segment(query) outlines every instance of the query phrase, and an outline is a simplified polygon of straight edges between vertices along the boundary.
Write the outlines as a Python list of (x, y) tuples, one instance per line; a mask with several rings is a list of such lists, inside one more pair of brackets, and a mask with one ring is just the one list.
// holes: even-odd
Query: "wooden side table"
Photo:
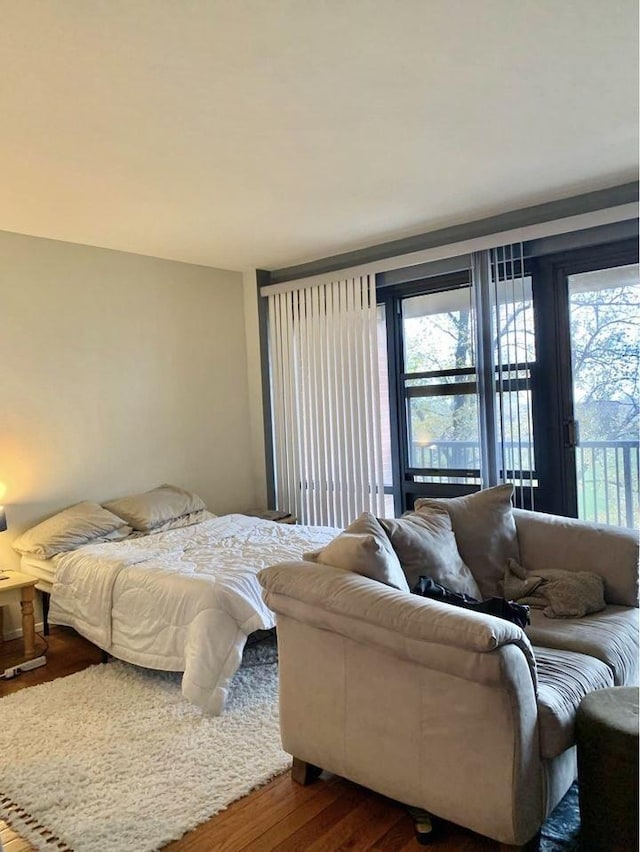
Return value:
[(3, 642), (3, 622), (2, 607), (14, 603), (20, 603), (22, 612), (22, 621), (24, 648), (25, 654), (28, 656), (33, 654), (35, 650), (35, 626), (33, 604), (35, 593), (34, 587), (38, 581), (36, 577), (14, 571), (0, 571), (0, 577), (6, 577), (6, 579), (0, 579), (0, 642)]

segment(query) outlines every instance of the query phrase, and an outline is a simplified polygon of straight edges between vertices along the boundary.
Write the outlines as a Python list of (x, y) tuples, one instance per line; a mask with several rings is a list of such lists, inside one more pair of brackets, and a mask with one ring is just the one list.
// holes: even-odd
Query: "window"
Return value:
[[(637, 241), (631, 240), (553, 255), (523, 251), (517, 260), (507, 250), (487, 253), (493, 303), (487, 309), (472, 298), (469, 270), (384, 287), (379, 290), (381, 316), (386, 316), (387, 393), (389, 429), (386, 445), (385, 490), (394, 496), (396, 514), (411, 508), (417, 495), (452, 496), (478, 490), (486, 471), (487, 453), (495, 452), (497, 480), (516, 482), (515, 503), (520, 506), (624, 526), (637, 526), (640, 509), (638, 439), (640, 424), (640, 353), (640, 297)], [(482, 434), (488, 421), (493, 440), (488, 450)], [(475, 310), (483, 310), (485, 326), (477, 332)]]
[(401, 299), (402, 334), (404, 371), (401, 375), (407, 451), (407, 470), (416, 482), (464, 483), (477, 482), (479, 473), (477, 384), (475, 374), (470, 288), (466, 286), (431, 292)]
[(388, 453), (395, 447), (391, 468), (393, 472), (393, 488), (396, 515), (412, 504), (418, 494), (454, 494), (476, 489), (480, 482), (478, 406), (469, 274), (465, 272), (451, 276), (442, 276), (383, 291), (385, 314), (389, 318), (387, 331), (390, 405), (390, 436)]
[(640, 426), (640, 296), (637, 240), (546, 256), (536, 264), (534, 287), (539, 317), (537, 332), (541, 366), (545, 379), (544, 404), (547, 433), (542, 475), (550, 485), (546, 510), (597, 522), (637, 528), (640, 514), (638, 438)]
[(633, 264), (569, 275), (567, 279), (569, 299), (569, 324), (571, 351), (572, 395), (574, 407), (578, 518), (631, 527), (638, 512), (638, 448), (640, 392), (639, 381), (640, 323), (640, 288), (638, 284), (638, 264)]

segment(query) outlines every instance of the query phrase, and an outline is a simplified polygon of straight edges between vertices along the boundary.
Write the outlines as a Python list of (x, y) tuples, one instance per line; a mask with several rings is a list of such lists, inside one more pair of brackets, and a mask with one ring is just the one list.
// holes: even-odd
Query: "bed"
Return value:
[(218, 714), (223, 711), (230, 682), (240, 663), (247, 636), (254, 631), (270, 629), (275, 625), (274, 615), (264, 604), (256, 576), (260, 569), (274, 563), (299, 558), (302, 553), (326, 545), (339, 531), (332, 528), (288, 525), (238, 514), (208, 516), (206, 520), (181, 528), (128, 536), (121, 540), (90, 543), (45, 559), (23, 554), (21, 570), (38, 577), (38, 588), (51, 594), (48, 617), (51, 623), (69, 626), (114, 657), (148, 668), (183, 672), (182, 695), (209, 713)]

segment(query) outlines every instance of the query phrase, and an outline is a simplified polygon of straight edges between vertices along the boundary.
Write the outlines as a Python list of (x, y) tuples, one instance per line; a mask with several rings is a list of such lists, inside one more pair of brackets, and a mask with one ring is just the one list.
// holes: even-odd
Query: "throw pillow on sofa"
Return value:
[(432, 512), (422, 515), (411, 513), (399, 519), (379, 519), (380, 524), (386, 533), (399, 560), (410, 588), (413, 590), (421, 576), (425, 575), (448, 589), (476, 598), (480, 598), (480, 590), (469, 568), (460, 556), (449, 515), (445, 512)]
[(410, 591), (398, 558), (384, 530), (376, 518), (368, 512), (364, 512), (340, 534), (322, 549), (302, 555), (304, 560), (331, 566), (354, 572), (386, 584), (402, 591)]
[(602, 577), (592, 572), (542, 568), (530, 573), (513, 558), (507, 561), (502, 587), (505, 595), (531, 607), (543, 609), (543, 614), (550, 618), (577, 618), (605, 609), (606, 603), (604, 594), (605, 588)]
[(460, 555), (471, 571), (481, 591), (481, 597), (492, 597), (501, 594), (500, 585), (508, 558), (519, 560), (519, 548), (511, 501), (513, 484), (504, 484), (459, 497), (451, 498), (420, 498), (415, 501), (414, 509), (417, 514), (424, 515), (443, 510), (449, 514)]

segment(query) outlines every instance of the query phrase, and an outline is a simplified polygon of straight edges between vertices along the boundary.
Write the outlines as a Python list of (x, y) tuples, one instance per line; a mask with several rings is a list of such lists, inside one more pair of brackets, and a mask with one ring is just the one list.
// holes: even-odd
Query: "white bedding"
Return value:
[(88, 545), (53, 558), (56, 568), (49, 613), (49, 622), (70, 626), (115, 657), (145, 667), (183, 672), (182, 695), (208, 712), (218, 714), (223, 710), (230, 681), (240, 663), (247, 634), (274, 626), (274, 615), (264, 604), (255, 574), (263, 567), (298, 557), (304, 552), (324, 545), (338, 533), (337, 529), (280, 524), (242, 515), (225, 515), (192, 526), (123, 541)]
[(21, 556), (21, 571), (31, 575), (37, 577), (40, 582), (40, 586), (37, 583), (37, 587), (41, 586), (50, 591), (50, 587), (53, 582), (57, 566), (53, 558), (43, 559), (28, 555)]

